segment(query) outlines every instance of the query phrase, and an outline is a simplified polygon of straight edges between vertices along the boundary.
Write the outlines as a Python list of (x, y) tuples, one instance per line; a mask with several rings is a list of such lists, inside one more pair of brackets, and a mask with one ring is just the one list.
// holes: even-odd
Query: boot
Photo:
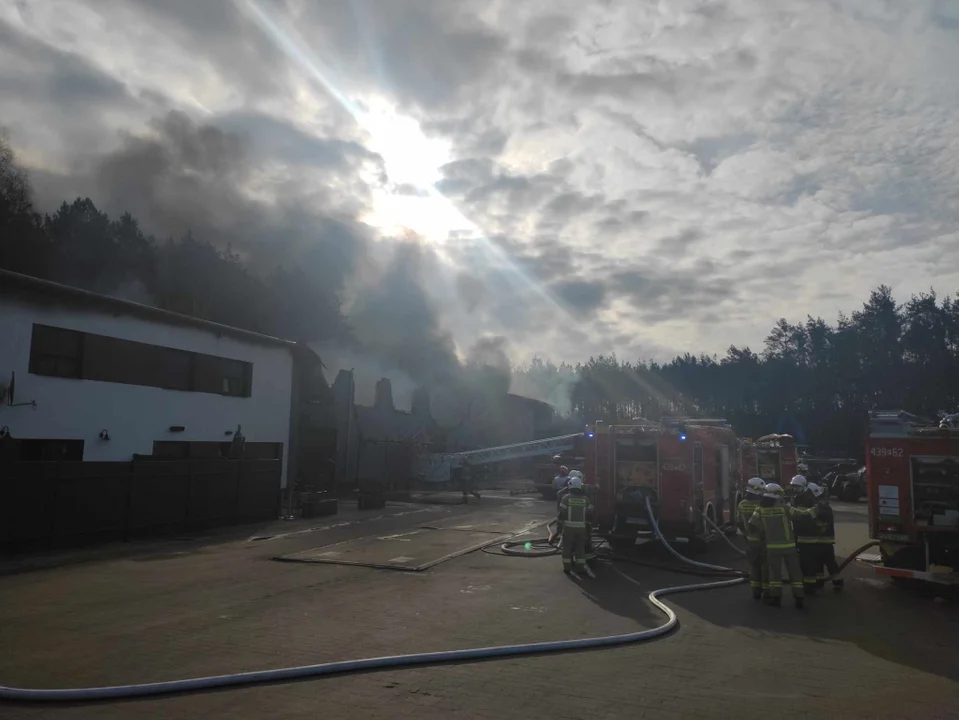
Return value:
[(763, 598), (763, 594), (761, 589), (759, 588), (754, 588), (752, 591), (752, 598), (755, 600), (759, 600)]
[(794, 604), (796, 609), (800, 609), (798, 610), (804, 609), (804, 598), (800, 597), (794, 599)]
[(588, 564), (584, 566), (584, 574), (588, 577), (592, 579), (593, 579), (597, 578), (590, 566)]
[(568, 576), (572, 576), (572, 571), (571, 567), (567, 566), (564, 566), (563, 569), (564, 574)]
[(836, 593), (842, 592), (844, 587), (844, 579), (840, 578), (833, 581), (833, 591)]

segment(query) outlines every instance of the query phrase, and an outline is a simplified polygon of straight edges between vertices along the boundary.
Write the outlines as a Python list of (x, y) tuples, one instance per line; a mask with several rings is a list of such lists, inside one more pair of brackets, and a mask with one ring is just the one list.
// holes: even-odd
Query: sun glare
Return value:
[(394, 108), (384, 103), (377, 103), (358, 113), (357, 121), (369, 136), (368, 148), (383, 158), (388, 183), (373, 192), (373, 213), (365, 220), (387, 234), (406, 234), (407, 229), (432, 242), (443, 242), (452, 231), (468, 229), (470, 224), (458, 211), (435, 190), (435, 184), (442, 178), (441, 167), (450, 161), (450, 143), (426, 136), (415, 119), (397, 113)]

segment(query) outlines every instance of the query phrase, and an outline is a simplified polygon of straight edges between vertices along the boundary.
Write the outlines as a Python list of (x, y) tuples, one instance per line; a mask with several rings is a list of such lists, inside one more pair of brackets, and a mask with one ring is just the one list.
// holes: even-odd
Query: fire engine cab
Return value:
[(642, 418), (614, 425), (598, 422), (587, 430), (585, 469), (594, 499), (596, 530), (608, 538), (612, 547), (624, 547), (651, 536), (652, 527), (646, 506), (646, 497), (650, 498), (658, 525), (668, 541), (687, 544), (692, 551), (703, 550), (710, 530), (702, 515), (718, 524), (733, 522), (740, 474), (738, 441), (727, 421), (677, 418), (654, 422)]
[(867, 496), (871, 538), (880, 541), (880, 552), (883, 564), (876, 567), (876, 573), (897, 579), (959, 585), (959, 430), (901, 411), (870, 413), (866, 452)]

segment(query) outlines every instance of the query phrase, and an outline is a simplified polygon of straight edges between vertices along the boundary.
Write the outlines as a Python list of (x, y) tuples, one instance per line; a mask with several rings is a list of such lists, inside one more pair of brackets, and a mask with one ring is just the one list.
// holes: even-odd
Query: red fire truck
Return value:
[(879, 541), (882, 565), (876, 567), (876, 573), (902, 581), (920, 581), (959, 586), (959, 429), (941, 426), (936, 422), (900, 411), (870, 413), (866, 452), (867, 495), (871, 538)]
[(597, 424), (587, 430), (585, 469), (588, 483), (593, 486), (597, 530), (608, 538), (613, 547), (628, 546), (651, 536), (652, 529), (645, 499), (649, 496), (659, 527), (668, 541), (687, 544), (692, 551), (703, 550), (709, 529), (703, 518), (703, 513), (715, 523), (733, 522), (738, 480), (741, 474), (738, 440), (726, 420), (672, 418), (658, 423), (641, 419), (615, 425)]

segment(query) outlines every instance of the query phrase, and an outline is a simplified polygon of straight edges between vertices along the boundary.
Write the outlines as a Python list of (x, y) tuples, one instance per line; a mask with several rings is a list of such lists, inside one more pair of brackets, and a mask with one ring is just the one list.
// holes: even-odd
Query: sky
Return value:
[(348, 315), (362, 322), (369, 342), (384, 344), (408, 323), (427, 322), (432, 339), (461, 358), (490, 345), (519, 363), (535, 355), (575, 362), (600, 353), (664, 360), (682, 352), (724, 353), (729, 344), (759, 348), (777, 318), (825, 317), (856, 309), (879, 283), (891, 285), (899, 300), (934, 286), (941, 295), (959, 291), (959, 0), (593, 0), (326, 0), (322, 2), (262, 0), (2, 0), (0, 9), (0, 118), (45, 210), (82, 193), (110, 212), (129, 210), (153, 233), (184, 230), (251, 252), (288, 252), (322, 234), (337, 282)]

